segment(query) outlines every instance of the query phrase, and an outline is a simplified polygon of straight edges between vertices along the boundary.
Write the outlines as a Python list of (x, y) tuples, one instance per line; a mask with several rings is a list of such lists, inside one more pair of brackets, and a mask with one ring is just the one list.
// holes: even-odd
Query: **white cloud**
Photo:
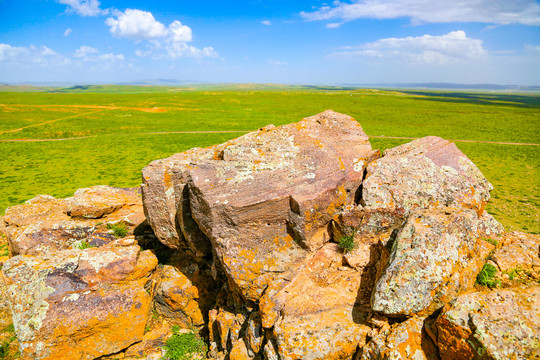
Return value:
[(167, 52), (170, 58), (191, 57), (199, 58), (206, 57), (218, 57), (217, 52), (211, 47), (206, 47), (202, 49), (199, 49), (193, 46), (189, 45), (185, 43), (179, 43), (173, 42), (166, 47)]
[(156, 20), (150, 12), (143, 11), (136, 9), (128, 9), (124, 12), (116, 12), (116, 19), (113, 17), (107, 18), (105, 22), (110, 28), (110, 33), (115, 36), (129, 38), (135, 40), (150, 40), (165, 37), (167, 34), (167, 30), (164, 25)]
[(185, 25), (182, 25), (180, 21), (174, 21), (174, 22), (170, 24), (168, 30), (172, 41), (177, 43), (180, 42), (191, 42), (192, 40), (192, 29)]
[(31, 45), (27, 47), (16, 47), (4, 43), (0, 43), (0, 62), (8, 64), (27, 65), (34, 67), (47, 67), (52, 65), (55, 66), (57, 65), (62, 66), (70, 63), (71, 60), (59, 54), (46, 46), (37, 46)]
[(187, 43), (194, 41), (191, 28), (177, 20), (172, 22), (168, 27), (155, 19), (152, 13), (135, 9), (128, 9), (124, 12), (115, 12), (113, 17), (106, 19), (106, 23), (110, 28), (110, 32), (115, 36), (128, 38), (137, 42), (145, 40), (150, 42), (149, 46), (152, 50), (136, 50), (135, 55), (142, 57), (151, 57), (157, 59), (166, 57), (175, 59), (181, 57), (193, 57), (197, 58), (206, 57), (218, 57), (217, 52), (211, 47), (206, 47), (200, 49)]
[(344, 51), (333, 53), (332, 56), (356, 56), (380, 58), (390, 58), (413, 63), (441, 64), (465, 60), (480, 59), (487, 56), (487, 51), (483, 48), (481, 40), (468, 38), (465, 32), (460, 30), (451, 32), (445, 35), (439, 36), (425, 35), (418, 37), (392, 38), (382, 39), (356, 47), (348, 47), (343, 49)]
[(99, 52), (98, 50), (89, 46), (84, 46), (84, 45), (75, 51), (74, 56), (76, 58), (84, 58), (91, 54), (94, 54)]
[(58, 0), (59, 3), (64, 4), (69, 6), (69, 11), (76, 13), (82, 16), (93, 16), (104, 15), (108, 13), (108, 10), (102, 10), (100, 7), (100, 2), (97, 0)]
[(70, 35), (72, 33), (72, 29), (71, 28), (67, 28), (64, 32), (64, 36), (66, 36), (66, 37)]
[(312, 12), (301, 12), (301, 16), (308, 20), (322, 20), (339, 19), (345, 22), (362, 18), (385, 19), (392, 19), (406, 17), (411, 18), (414, 23), (482, 22), (486, 23), (507, 24), (518, 23), (526, 25), (540, 25), (540, 4), (535, 0), (479, 0), (459, 1), (437, 0), (355, 0), (348, 2), (334, 1), (331, 6), (324, 6)]
[(261, 21), (261, 24), (268, 26), (271, 26), (271, 21), (269, 20), (263, 20), (265, 21)]

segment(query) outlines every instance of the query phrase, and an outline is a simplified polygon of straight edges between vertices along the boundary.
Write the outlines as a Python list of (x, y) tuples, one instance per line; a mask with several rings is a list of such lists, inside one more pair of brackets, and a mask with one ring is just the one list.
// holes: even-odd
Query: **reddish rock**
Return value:
[(445, 209), (414, 210), (404, 226), (398, 233), (394, 243), (387, 267), (374, 289), (372, 300), (373, 310), (377, 311), (389, 316), (408, 316), (416, 314), (428, 315), (463, 292), (472, 288), (486, 258), (495, 247), (481, 238), (483, 233), (479, 228), (480, 219), (474, 210), (445, 208)]
[(199, 303), (199, 291), (185, 275), (172, 266), (165, 265), (161, 272), (155, 292), (155, 307), (158, 312), (167, 319), (174, 323), (185, 327), (200, 326), (204, 325), (204, 318)]
[[(530, 277), (530, 280), (540, 279), (540, 236), (537, 235), (515, 232), (505, 234), (498, 239), (501, 247), (494, 252), (490, 258), (497, 266), (500, 272), (512, 275), (521, 275)], [(522, 272), (524, 274), (517, 274)]]
[(418, 360), (434, 360), (438, 359), (438, 352), (435, 345), (423, 329), (424, 325), (424, 318), (413, 317), (401, 323), (396, 324), (382, 331), (373, 337), (368, 344), (361, 349), (357, 358), (359, 360), (399, 360), (403, 359)]
[(456, 207), (472, 209), (482, 214), (493, 187), (476, 167), (453, 143), (434, 136), (428, 136), (385, 151), (384, 157), (371, 163), (368, 167), (367, 177), (363, 184), (363, 203), (370, 208), (404, 208), (407, 212), (416, 207), (424, 208), (437, 207)]
[(107, 224), (125, 224), (127, 229), (131, 231), (144, 221), (144, 215), (141, 198), (135, 189), (122, 189), (105, 186), (97, 186), (86, 189), (78, 189), (73, 198), (59, 199), (46, 195), (40, 195), (28, 201), (24, 204), (10, 207), (6, 211), (4, 218), (11, 256), (30, 254), (31, 255), (76, 248), (83, 242), (93, 246), (100, 246), (113, 241), (116, 237), (107, 229)]
[(113, 243), (104, 247), (81, 250), (67, 250), (35, 256), (16, 256), (7, 261), (2, 270), (7, 285), (16, 333), (21, 346), (22, 359), (92, 359), (100, 356), (117, 352), (142, 339), (152, 300), (144, 287), (157, 264), (157, 260), (150, 251), (141, 252), (138, 246), (117, 246)]
[[(342, 266), (342, 255), (335, 244), (327, 244), (308, 260), (302, 270), (285, 286), (272, 296), (272, 291), (267, 291), (269, 297), (261, 299), (261, 308), (264, 326), (272, 325), (265, 318), (277, 317), (272, 333), (281, 359), (344, 359), (351, 358), (359, 345), (363, 346), (370, 328), (366, 323), (367, 312), (358, 303), (363, 301), (356, 298), (363, 295), (360, 293), (362, 274), (354, 269)], [(366, 301), (369, 302), (369, 292)]]
[(438, 346), (442, 360), (467, 359), (535, 359), (540, 357), (540, 287), (536, 286), (525, 288), (500, 289), (493, 291), (470, 293), (459, 297), (444, 307), (436, 322), (438, 337)]
[[(379, 155), (372, 151), (367, 138), (358, 123), (348, 116), (328, 111), (297, 123), (278, 127), (270, 126), (219, 146), (178, 155), (151, 165), (143, 171), (143, 192), (147, 215), (159, 239), (170, 246), (180, 247), (181, 237), (186, 238), (185, 234), (179, 235), (177, 229), (184, 229), (191, 217), (210, 241), (232, 286), (246, 299), (257, 301), (268, 284), (279, 279), (286, 270), (298, 266), (308, 254), (330, 240), (329, 223), (341, 207), (354, 202), (367, 163)], [(197, 253), (197, 246), (193, 240), (190, 248)], [(179, 210), (192, 216), (178, 216)], [(189, 197), (189, 207), (182, 201)], [(187, 228), (197, 229), (192, 222)], [(202, 240), (200, 235), (191, 238)]]

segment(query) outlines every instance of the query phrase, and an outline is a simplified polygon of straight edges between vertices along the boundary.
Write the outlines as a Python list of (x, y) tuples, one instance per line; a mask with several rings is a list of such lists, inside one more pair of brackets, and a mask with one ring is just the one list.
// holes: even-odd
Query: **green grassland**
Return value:
[[(100, 184), (119, 186), (139, 186), (141, 169), (151, 161), (194, 147), (202, 147), (220, 143), (271, 123), (277, 125), (293, 122), (328, 109), (348, 114), (358, 120), (369, 136), (416, 137), (435, 135), (452, 140), (466, 140), (482, 142), (457, 142), (458, 147), (472, 159), (495, 187), (488, 209), (509, 229), (540, 233), (540, 146), (491, 144), (484, 142), (540, 143), (540, 97), (536, 94), (507, 94), (497, 93), (414, 91), (406, 92), (356, 89), (304, 87), (288, 87), (269, 85), (180, 86), (178, 87), (118, 86), (89, 86), (66, 89), (50, 89), (40, 92), (0, 92), (0, 182), (0, 215), (8, 207), (43, 193), (64, 197), (72, 195), (75, 189)], [(371, 137), (373, 147), (383, 149), (398, 145), (410, 140)], [(5, 141), (10, 140), (51, 140), (59, 141)]]

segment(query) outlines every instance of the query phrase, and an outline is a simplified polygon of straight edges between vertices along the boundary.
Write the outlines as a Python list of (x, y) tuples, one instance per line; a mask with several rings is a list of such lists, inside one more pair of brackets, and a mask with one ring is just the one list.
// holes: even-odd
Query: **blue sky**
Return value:
[(540, 85), (540, 3), (535, 0), (349, 0), (329, 2), (314, 0), (195, 1), (45, 0), (0, 0), (0, 82), (31, 82), (117, 83), (151, 79), (170, 79), (212, 82), (242, 82), (304, 84), (352, 84), (424, 82), (485, 83)]

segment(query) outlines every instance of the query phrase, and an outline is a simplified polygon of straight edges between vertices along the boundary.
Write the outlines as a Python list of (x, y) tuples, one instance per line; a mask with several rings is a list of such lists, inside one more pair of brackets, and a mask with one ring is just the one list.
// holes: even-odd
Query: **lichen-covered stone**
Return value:
[(83, 242), (93, 246), (101, 246), (114, 240), (115, 236), (107, 229), (107, 224), (124, 224), (130, 232), (144, 221), (144, 214), (141, 197), (135, 189), (124, 189), (105, 186), (97, 186), (90, 188), (78, 190), (72, 198), (59, 199), (46, 195), (40, 195), (28, 201), (24, 204), (10, 207), (6, 211), (4, 218), (6, 232), (11, 256), (20, 255), (32, 255), (75, 248)]
[(378, 153), (372, 150), (367, 137), (358, 123), (348, 116), (328, 111), (297, 123), (278, 127), (269, 126), (212, 148), (194, 150), (153, 163), (143, 171), (143, 196), (149, 221), (160, 241), (172, 247), (188, 247), (195, 253), (210, 253), (202, 247), (207, 236), (232, 287), (248, 300), (257, 301), (269, 283), (280, 280), (284, 272), (299, 265), (310, 251), (314, 251), (330, 240), (329, 224), (341, 207), (354, 203), (367, 163), (378, 157)]
[(467, 359), (535, 359), (540, 358), (540, 287), (535, 286), (524, 288), (498, 289), (494, 291), (478, 292), (462, 295), (444, 307), (436, 322), (438, 333), (438, 346), (442, 360)]
[(438, 352), (436, 346), (423, 330), (424, 322), (425, 318), (413, 317), (382, 331), (372, 338), (368, 344), (362, 348), (357, 359), (360, 360), (399, 360), (403, 359), (416, 360), (434, 360), (438, 359)]
[(488, 254), (494, 249), (493, 245), (482, 239), (483, 231), (479, 226), (481, 222), (475, 210), (463, 209), (438, 208), (426, 210), (417, 209), (412, 212), (405, 225), (398, 233), (392, 248), (387, 267), (375, 287), (372, 298), (372, 305), (374, 310), (390, 316), (409, 316), (415, 314), (429, 314), (465, 291), (472, 288), (477, 275), (480, 271)]
[(144, 287), (157, 263), (157, 258), (149, 251), (141, 252), (139, 246), (117, 246), (113, 243), (103, 247), (80, 250), (67, 250), (34, 256), (22, 255), (11, 258), (2, 269), (7, 286), (15, 328), (23, 359), (93, 359), (100, 356), (117, 352), (142, 339), (151, 304), (151, 297)]
[(471, 161), (453, 143), (434, 136), (428, 136), (385, 151), (385, 155), (380, 159), (369, 164), (366, 179), (363, 184), (362, 202), (369, 208), (402, 208), (408, 211), (416, 207), (424, 208), (435, 207), (456, 207), (473, 209), (482, 214), (493, 187)]
[[(270, 299), (261, 299), (261, 309), (264, 317), (269, 317), (269, 313), (277, 311), (273, 332), (280, 358), (285, 359), (350, 359), (359, 345), (362, 346), (370, 329), (365, 320), (367, 316), (365, 309), (358, 305), (360, 294), (362, 274), (354, 269), (342, 266), (342, 255), (336, 244), (326, 244), (308, 260), (301, 271), (285, 286), (272, 296), (272, 292), (268, 292)], [(265, 304), (272, 303), (273, 307)]]
[(540, 279), (540, 236), (536, 235), (517, 232), (512, 232), (505, 234), (498, 239), (500, 248), (495, 251), (490, 258), (497, 266), (501, 273), (511, 274), (515, 273), (522, 272), (533, 280)]
[(204, 326), (204, 318), (198, 302), (199, 298), (199, 291), (192, 283), (187, 276), (182, 273), (172, 266), (166, 264), (162, 269), (158, 283), (155, 290), (154, 300), (156, 309), (160, 314), (174, 323), (185, 327), (200, 326)]

